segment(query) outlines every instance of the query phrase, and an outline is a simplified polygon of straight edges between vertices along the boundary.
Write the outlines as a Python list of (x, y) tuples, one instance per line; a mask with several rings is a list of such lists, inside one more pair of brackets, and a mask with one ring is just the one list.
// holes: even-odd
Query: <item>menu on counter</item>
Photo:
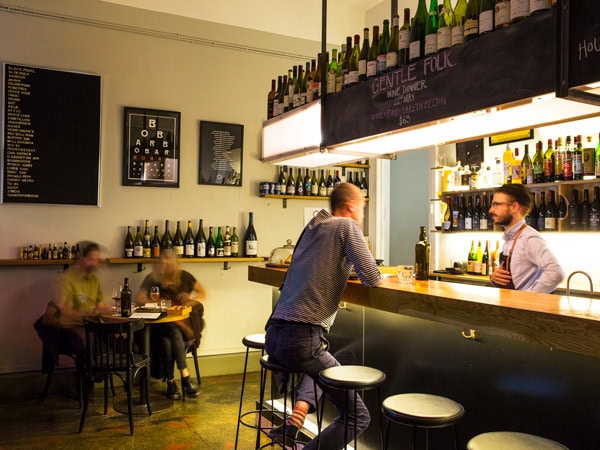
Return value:
[(99, 177), (101, 76), (6, 63), (3, 66), (3, 97), (4, 101), (2, 179), (2, 202), (87, 205), (97, 205)]

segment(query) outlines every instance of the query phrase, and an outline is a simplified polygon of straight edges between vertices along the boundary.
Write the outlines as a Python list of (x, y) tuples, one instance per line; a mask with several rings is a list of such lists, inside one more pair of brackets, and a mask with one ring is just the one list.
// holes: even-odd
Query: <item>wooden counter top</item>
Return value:
[[(395, 277), (386, 278), (378, 288), (366, 288), (357, 281), (349, 281), (343, 296), (343, 301), (375, 309), (429, 320), (528, 342), (540, 344), (552, 349), (559, 349), (592, 356), (600, 357), (600, 301), (589, 298), (535, 293), (438, 281), (418, 281), (409, 285), (401, 285)], [(281, 285), (286, 269), (270, 268), (252, 265), (248, 267), (248, 277), (250, 281), (277, 287)]]

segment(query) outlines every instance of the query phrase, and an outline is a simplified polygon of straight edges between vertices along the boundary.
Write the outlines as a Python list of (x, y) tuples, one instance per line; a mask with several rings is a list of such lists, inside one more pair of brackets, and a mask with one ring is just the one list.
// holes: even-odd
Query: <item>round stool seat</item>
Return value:
[(473, 437), (467, 444), (467, 450), (503, 450), (507, 449), (514, 450), (568, 450), (567, 448), (555, 441), (538, 436), (524, 433), (514, 432), (488, 432)]
[(329, 368), (322, 370), (319, 375), (319, 381), (328, 387), (338, 389), (351, 389), (356, 390), (367, 389), (371, 389), (376, 387), (385, 381), (386, 377), (385, 373), (377, 369), (365, 366), (355, 365), (343, 365)]
[(243, 345), (249, 348), (258, 349), (264, 349), (265, 345), (265, 334), (264, 333), (260, 334), (253, 334), (245, 336), (242, 340)]
[(278, 363), (270, 359), (268, 355), (263, 355), (260, 360), (261, 366), (266, 369), (272, 371), (290, 373), (294, 373), (294, 371), (289, 368)]
[(448, 426), (453, 424), (460, 420), (464, 414), (464, 409), (462, 405), (448, 398), (435, 395), (416, 393), (406, 393), (388, 397), (383, 401), (382, 406), (385, 415), (391, 420), (395, 422), (414, 426), (431, 428)]

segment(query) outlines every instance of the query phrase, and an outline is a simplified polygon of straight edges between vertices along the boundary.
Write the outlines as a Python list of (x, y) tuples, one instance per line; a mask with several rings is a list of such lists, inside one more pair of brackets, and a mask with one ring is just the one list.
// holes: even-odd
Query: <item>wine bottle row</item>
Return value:
[[(191, 219), (187, 221), (187, 229), (184, 235), (181, 225), (181, 221), (177, 221), (175, 233), (171, 234), (169, 220), (165, 220), (165, 227), (161, 235), (159, 231), (159, 226), (155, 224), (153, 234), (151, 234), (150, 222), (146, 219), (143, 234), (140, 226), (136, 226), (136, 232), (132, 233), (132, 227), (128, 225), (123, 248), (125, 258), (159, 258), (162, 252), (168, 249), (173, 251), (177, 257), (188, 258), (223, 257), (240, 257), (240, 243), (236, 226), (214, 227), (209, 225), (207, 237), (203, 223), (203, 219), (199, 219), (198, 229), (194, 232)], [(245, 245), (244, 256), (249, 257), (257, 257), (257, 238), (253, 223), (253, 213), (249, 212), (249, 223), (244, 237)]]
[(415, 16), (410, 19), (410, 8), (404, 8), (402, 26), (398, 13), (392, 17), (391, 28), (389, 19), (384, 19), (381, 35), (379, 25), (373, 25), (371, 44), (368, 28), (364, 28), (362, 46), (359, 34), (347, 37), (339, 52), (334, 47), (329, 60), (329, 52), (305, 63), (305, 69), (301, 64), (293, 66), (287, 73), (271, 80), (271, 88), (267, 96), (267, 119), (272, 118), (320, 98), (325, 82), (327, 94), (334, 94), (368, 79), (429, 56), (448, 48), (459, 45), (483, 35), (505, 27), (555, 6), (556, 0), (459, 0), (453, 10), (450, 0), (445, 0), (438, 7), (438, 0), (430, 0), (428, 12), (425, 0), (419, 0)]
[(499, 241), (497, 239), (495, 250), (492, 249), (488, 240), (485, 241), (485, 247), (482, 247), (482, 243), (480, 239), (477, 246), (475, 246), (475, 240), (472, 240), (467, 260), (466, 273), (476, 275), (488, 276), (498, 267), (499, 267), (500, 253)]
[(36, 243), (19, 247), (19, 259), (24, 260), (66, 260), (75, 259), (80, 256), (80, 251), (79, 244), (69, 246), (65, 240), (64, 245), (58, 245), (50, 243), (46, 246), (40, 246)]
[(358, 187), (362, 191), (364, 198), (368, 197), (368, 184), (365, 171), (355, 171), (346, 169), (346, 175), (340, 175), (340, 170), (335, 170), (327, 169), (327, 175), (324, 169), (320, 169), (320, 176), (317, 178), (317, 170), (313, 169), (311, 174), (310, 169), (306, 168), (304, 176), (302, 173), (303, 168), (296, 168), (296, 176), (292, 167), (281, 166), (279, 170), (277, 178), (274, 183), (265, 182), (260, 184), (260, 188), (259, 194), (267, 194), (305, 196), (330, 196), (335, 186), (343, 182), (351, 183)]

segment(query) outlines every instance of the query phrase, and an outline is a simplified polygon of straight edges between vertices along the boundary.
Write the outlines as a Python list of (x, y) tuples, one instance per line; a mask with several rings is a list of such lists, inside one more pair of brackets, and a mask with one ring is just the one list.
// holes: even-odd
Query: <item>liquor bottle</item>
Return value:
[(173, 240), (169, 230), (169, 220), (165, 220), (165, 230), (161, 239), (161, 250), (172, 249), (173, 245)]
[(232, 256), (232, 244), (230, 228), (229, 226), (226, 226), (225, 233), (223, 237), (223, 241), (224, 255), (222, 256), (228, 257)]
[(551, 0), (529, 0), (529, 13), (530, 15), (534, 15), (542, 12), (542, 11), (549, 10), (551, 7)]
[(455, 204), (453, 209), (452, 210), (452, 221), (451, 230), (454, 231), (459, 231), (458, 228), (458, 218), (460, 207), (459, 200), (459, 196), (455, 196)]
[(301, 106), (307, 104), (308, 92), (308, 87), (310, 82), (312, 82), (309, 78), (311, 77), (310, 68), (310, 61), (307, 61), (305, 70), (303, 74), (300, 95), (301, 95), (300, 102)]
[(255, 257), (258, 255), (257, 248), (258, 243), (257, 242), (257, 236), (254, 228), (253, 221), (253, 212), (249, 212), (249, 223), (245, 235), (245, 257)]
[(583, 166), (583, 162), (584, 155), (582, 143), (582, 136), (578, 134), (575, 138), (575, 147), (573, 151), (573, 180), (579, 180), (583, 179), (584, 171)]
[(131, 230), (131, 226), (127, 226), (127, 232), (124, 244), (124, 254), (125, 258), (131, 258), (133, 257), (134, 247), (133, 238)]
[(277, 81), (277, 86), (274, 99), (273, 98), (272, 109), (272, 117), (278, 116), (280, 114), (279, 109), (279, 98), (281, 93), (283, 77), (279, 74)]
[(216, 255), (216, 249), (215, 242), (213, 236), (213, 227), (209, 225), (209, 236), (206, 245), (206, 256), (209, 257), (215, 257)]
[(566, 200), (564, 196), (560, 195), (560, 199), (558, 208), (559, 214), (559, 218), (565, 218), (567, 215), (568, 206), (567, 205)]
[(152, 245), (150, 231), (149, 220), (145, 220), (145, 226), (143, 238), (143, 246), (142, 257), (145, 258), (150, 258), (152, 255)]
[(307, 167), (306, 172), (306, 174), (303, 180), (304, 185), (303, 189), (305, 197), (306, 196), (308, 196), (312, 195), (312, 179), (310, 175), (310, 171)]
[(136, 232), (133, 243), (133, 257), (138, 258), (144, 257), (143, 256), (143, 241), (141, 231), (139, 226), (136, 227)]
[(286, 190), (286, 194), (289, 195), (294, 195), (295, 193), (295, 180), (293, 174), (293, 170), (290, 166), (287, 179)]
[(571, 135), (566, 136), (564, 151), (563, 154), (563, 178), (565, 181), (573, 179), (573, 148), (572, 146)]
[(120, 299), (121, 317), (129, 317), (132, 312), (132, 293), (129, 287), (128, 279), (129, 278), (125, 277), (123, 286), (121, 290)]
[(398, 65), (401, 66), (409, 63), (409, 53), (410, 31), (410, 8), (404, 8), (403, 25), (400, 27), (399, 32), (398, 57)]
[(341, 179), (339, 175), (339, 170), (337, 170), (335, 171), (334, 186), (341, 184)]
[(600, 230), (600, 186), (594, 186), (594, 199), (590, 206), (589, 223), (589, 230), (596, 231)]
[(523, 158), (521, 162), (521, 178), (522, 184), (533, 184), (533, 167), (531, 159), (529, 155), (528, 144), (525, 144), (525, 149)]
[(293, 98), (295, 89), (295, 85), (297, 81), (297, 66), (294, 65), (291, 70), (288, 71), (288, 110), (289, 111), (293, 109)]
[[(33, 254), (32, 259), (37, 260), (41, 259), (40, 258), (40, 254), (39, 247), (36, 242), (33, 247)], [(63, 251), (63, 259), (69, 259), (68, 257), (68, 248), (65, 242), (65, 247), (63, 247), (63, 249), (67, 249), (66, 251)]]
[(373, 42), (371, 46), (370, 46), (367, 63), (367, 77), (369, 78), (373, 77), (377, 75), (377, 57), (379, 45), (379, 26), (375, 25), (373, 28)]
[(370, 48), (369, 33), (369, 28), (365, 27), (363, 30), (363, 44), (360, 53), (358, 63), (358, 81), (362, 82), (367, 80), (367, 65), (369, 57)]
[(268, 93), (267, 98), (267, 119), (274, 117), (274, 104), (276, 97), (277, 92), (276, 87), (276, 80), (272, 78), (271, 83), (271, 89)]
[(236, 227), (234, 226), (232, 231), (231, 240), (231, 256), (234, 257), (238, 257), (239, 255), (239, 240), (238, 236), (236, 232)]
[(457, 225), (457, 231), (465, 231), (465, 220), (466, 216), (465, 197), (461, 194), (460, 198), (460, 202), (458, 210)]
[(547, 210), (545, 198), (545, 193), (543, 190), (540, 194), (540, 204), (538, 209), (537, 220), (537, 230), (540, 231), (544, 231), (545, 229), (545, 225)]
[(592, 144), (592, 137), (587, 135), (586, 140), (587, 142), (585, 147), (583, 149), (583, 175), (584, 179), (589, 179), (594, 178), (595, 174), (594, 167), (594, 158), (595, 150)]
[(52, 254), (52, 259), (57, 260), (55, 259), (59, 259), (58, 252), (58, 248), (57, 250), (56, 244), (53, 245)]
[(331, 196), (331, 194), (333, 191), (334, 187), (335, 187), (333, 178), (331, 172), (331, 170), (329, 170), (326, 184), (326, 194), (327, 196)]
[(425, 35), (425, 31), (428, 15), (426, 7), (425, 0), (419, 0), (417, 10), (413, 20), (410, 32), (409, 55), (409, 62), (413, 62), (421, 59), (424, 55)]
[(483, 250), (482, 247), (481, 242), (479, 239), (476, 253), (476, 257), (474, 265), (473, 272), (477, 275), (481, 275), (482, 273)]
[(361, 178), (359, 177), (359, 173), (358, 170), (355, 174), (354, 179), (354, 185), (360, 189), (361, 187)]
[(336, 82), (337, 74), (340, 69), (337, 63), (337, 49), (332, 49), (332, 59), (328, 67), (326, 86), (326, 90), (327, 94), (334, 94), (336, 91)]
[(510, 184), (512, 180), (513, 153), (508, 144), (507, 144), (506, 148), (503, 154), (503, 180), (504, 184)]
[(473, 208), (472, 219), (472, 229), (475, 230), (479, 230), (480, 228), (481, 212), (481, 201), (479, 195), (475, 195), (475, 203)]
[(324, 171), (322, 168), (320, 172), (319, 186), (318, 195), (323, 197), (327, 196), (327, 189), (326, 180), (324, 176)]
[(569, 202), (567, 211), (569, 228), (572, 230), (577, 230), (579, 227), (579, 198), (577, 189), (573, 189), (571, 193), (571, 201)]
[[(62, 259), (70, 259), (69, 256), (69, 247), (67, 244), (67, 242), (64, 242)], [(34, 259), (39, 259), (39, 248), (36, 243), (36, 245), (34, 247)]]
[(594, 165), (595, 169), (595, 176), (596, 178), (600, 178), (600, 136), (599, 138), (598, 145), (597, 145), (595, 153), (595, 157), (594, 161), (595, 161)]
[(387, 61), (387, 50), (389, 43), (390, 39), (389, 28), (389, 20), (385, 19), (383, 22), (383, 31), (379, 41), (378, 47), (377, 58), (377, 74), (381, 74), (387, 71), (387, 67), (386, 65)]
[(479, 12), (480, 14), (479, 0), (468, 0), (465, 16), (464, 29), (464, 33), (465, 41), (468, 41), (478, 37), (479, 35)]
[(528, 213), (525, 218), (525, 222), (529, 225), (533, 227), (535, 229), (537, 229), (537, 221), (538, 209), (536, 205), (536, 193), (532, 191), (531, 196), (532, 198), (531, 207)]
[(318, 196), (319, 194), (319, 184), (316, 175), (316, 170), (313, 170), (312, 173), (310, 191), (310, 195), (313, 196)]
[(321, 90), (322, 70), (324, 62), (322, 53), (318, 53), (317, 64), (314, 75), (312, 81), (312, 100), (315, 101), (321, 97)]
[(352, 172), (348, 170), (347, 172), (346, 181), (346, 182), (350, 184), (354, 184), (353, 175), (352, 177)]
[(184, 243), (184, 251), (183, 256), (190, 258), (195, 256), (195, 242), (194, 235), (192, 229), (192, 221), (188, 220), (187, 226), (187, 230), (185, 235), (183, 245)]
[(430, 7), (427, 18), (426, 23), (425, 30), (425, 34), (424, 55), (427, 56), (434, 54), (438, 51), (437, 35), (439, 18), (438, 15), (438, 7), (437, 0), (430, 0)]
[(288, 85), (288, 75), (283, 75), (282, 88), (278, 99), (279, 115), (287, 111), (288, 101), (288, 94), (289, 90)]
[(281, 166), (280, 169), (277, 181), (277, 183), (279, 186), (279, 192), (284, 195), (287, 191), (286, 166)]
[[(354, 43), (352, 49), (352, 53), (350, 54), (349, 67), (348, 80), (347, 87), (351, 87), (359, 83), (359, 64), (361, 55), (360, 42), (360, 35), (356, 34), (354, 36)], [(365, 76), (366, 74), (366, 65), (365, 67)]]
[(529, 0), (511, 0), (510, 13), (511, 23), (514, 23), (524, 19), (529, 16)]
[(546, 213), (544, 225), (544, 229), (548, 231), (557, 231), (557, 226), (558, 210), (555, 201), (555, 195), (553, 190), (549, 190), (549, 196), (548, 203), (546, 209)]
[(543, 146), (542, 141), (538, 141), (536, 145), (536, 152), (533, 159), (532, 163), (533, 167), (533, 183), (540, 183), (544, 182), (544, 159), (542, 150)]
[(583, 193), (583, 200), (580, 206), (580, 229), (586, 231), (590, 229), (590, 217), (591, 205), (589, 201), (589, 190), (584, 188)]
[(361, 191), (364, 198), (368, 198), (368, 182), (366, 176), (365, 171), (363, 171), (362, 174), (360, 185), (359, 187)]
[(182, 231), (181, 233), (180, 221), (176, 221), (176, 231), (173, 240), (173, 249), (176, 256), (179, 257), (183, 256), (184, 250), (184, 245)]
[(302, 105), (301, 100), (301, 94), (304, 74), (303, 76), (303, 69), (301, 65), (298, 65), (296, 70), (297, 74), (295, 81), (293, 95), (293, 99), (292, 101), (294, 110)]
[(430, 245), (427, 238), (427, 232), (425, 226), (421, 226), (420, 229), (419, 240), (415, 246), (415, 280), (428, 280), (429, 276), (429, 267)]
[(444, 0), (444, 4), (439, 6), (438, 22), (437, 43), (438, 51), (451, 47), (452, 43), (452, 28), (454, 20), (454, 15), (450, 0)]
[(454, 21), (452, 31), (452, 46), (460, 45), (464, 43), (464, 27), (467, 4), (467, 0), (458, 0), (454, 9)]
[(350, 86), (349, 82), (350, 62), (353, 53), (352, 38), (351, 36), (347, 36), (346, 41), (346, 50), (342, 62), (342, 90)]
[(470, 274), (474, 273), (474, 266), (477, 259), (475, 246), (474, 241), (475, 240), (472, 240), (467, 260), (467, 267), (466, 271)]
[(151, 250), (152, 248), (151, 254), (153, 258), (158, 258), (160, 255), (161, 246), (161, 242), (159, 237), (158, 226), (155, 225), (153, 238), (151, 244)]
[(514, 156), (513, 160), (511, 164), (511, 183), (516, 184), (522, 184), (521, 165), (521, 160), (519, 157), (519, 149), (515, 148), (514, 152)]
[(217, 234), (214, 242), (215, 248), (215, 256), (218, 257), (223, 257), (224, 255), (224, 243), (221, 231), (221, 227), (219, 225), (217, 228)]
[(494, 26), (495, 0), (480, 0), (479, 27), (479, 35), (487, 34), (488, 33), (494, 31), (495, 27)]
[(451, 203), (451, 197), (447, 195), (446, 200), (446, 204), (444, 212), (443, 219), (442, 229), (444, 232), (448, 232), (452, 231), (452, 223), (453, 213)]
[(489, 207), (487, 194), (483, 193), (483, 200), (480, 217), (479, 229), (482, 231), (487, 231), (489, 226), (490, 226), (492, 222), (488, 223), (489, 217)]
[(465, 231), (469, 231), (473, 230), (473, 207), (472, 198), (473, 197), (469, 196), (467, 202), (467, 207), (465, 213), (465, 222), (464, 229)]
[(544, 158), (543, 162), (544, 166), (544, 182), (553, 182), (555, 178), (554, 175), (555, 159), (553, 147), (553, 143), (552, 139), (548, 139), (547, 144), (547, 149), (544, 154)]
[(301, 168), (298, 168), (297, 170), (296, 183), (295, 181), (294, 195), (301, 196), (305, 195), (304, 194), (304, 184), (303, 177), (301, 172)]
[(206, 237), (203, 228), (203, 219), (199, 219), (199, 225), (195, 240), (195, 256), (199, 258), (203, 258), (207, 256), (206, 241)]
[(343, 88), (344, 75), (343, 70), (343, 64), (345, 60), (347, 47), (346, 43), (343, 43), (341, 47), (341, 52), (338, 53), (338, 70), (336, 74), (335, 89), (335, 93), (340, 92)]
[(563, 174), (564, 170), (563, 166), (564, 164), (564, 150), (562, 144), (562, 137), (559, 137), (555, 143), (554, 160), (554, 181), (561, 181), (565, 178)]
[(79, 259), (81, 256), (81, 252), (80, 248), (79, 243), (77, 243), (75, 249), (74, 255), (74, 259)]
[(510, 7), (511, 3), (510, 0), (496, 0), (495, 5), (495, 12), (494, 16), (495, 28), (498, 29), (508, 27), (510, 24)]
[(486, 276), (490, 275), (490, 268), (489, 247), (489, 241), (486, 240), (485, 249), (482, 256), (482, 275)]
[(399, 15), (397, 14), (392, 17), (392, 30), (390, 38), (388, 43), (386, 57), (386, 70), (389, 71), (393, 70), (398, 67), (399, 35)]

